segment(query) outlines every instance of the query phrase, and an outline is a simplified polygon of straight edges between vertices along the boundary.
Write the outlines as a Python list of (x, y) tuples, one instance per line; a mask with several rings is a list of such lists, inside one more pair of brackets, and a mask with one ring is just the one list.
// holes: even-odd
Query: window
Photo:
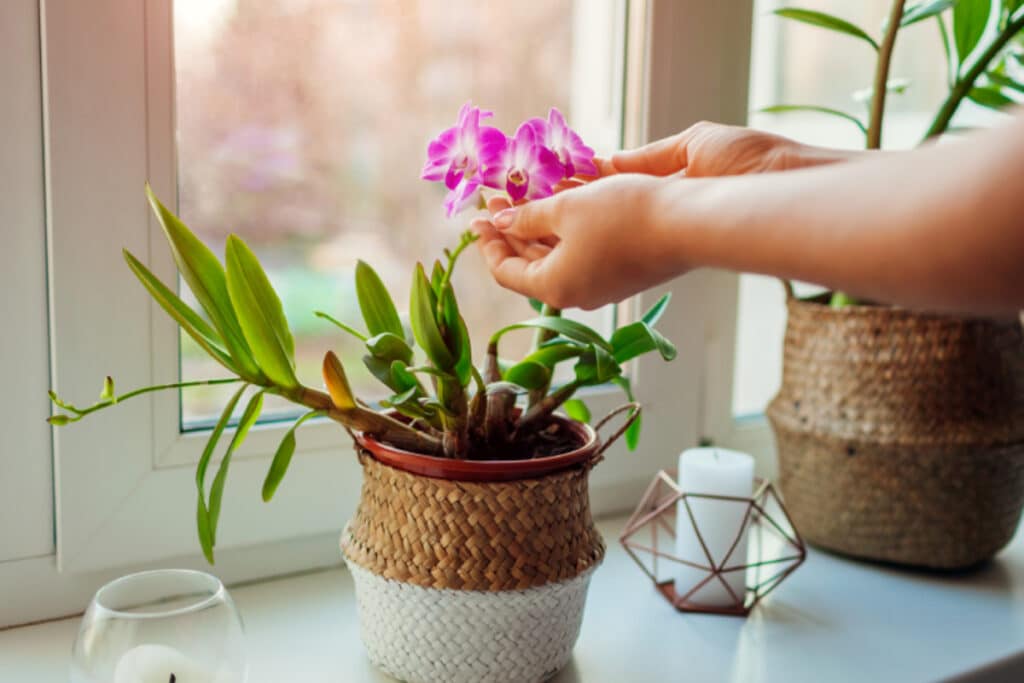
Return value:
[[(445, 124), (465, 98), (494, 107), (509, 123), (552, 103), (564, 107), (589, 141), (604, 150), (670, 134), (701, 118), (741, 122), (746, 106), (747, 64), (722, 57), (749, 51), (750, 1), (567, 0), (505, 4), (448, 0), (388, 1), (108, 0), (40, 5), (39, 0), (0, 3), (0, 34), (18, 58), (0, 65), (0, 80), (16, 105), (0, 112), (5, 142), (0, 174), (4, 182), (3, 225), (18, 227), (0, 255), (0, 296), (19, 333), (0, 339), (0, 369), (21, 381), (17, 394), (4, 397), (0, 414), (0, 626), (81, 610), (96, 586), (119, 573), (156, 564), (203, 567), (194, 531), (194, 463), (205, 439), (201, 422), (210, 410), (209, 396), (180, 396), (169, 392), (129, 402), (52, 435), (44, 426), (46, 376), (59, 393), (80, 403), (97, 394), (103, 374), (113, 374), (120, 389), (178, 381), (182, 374), (206, 372), (180, 343), (175, 326), (139, 287), (116, 249), (126, 246), (167, 283), (174, 279), (174, 266), (141, 192), (146, 179), (218, 248), (227, 230), (236, 230), (255, 243), (285, 295), (292, 323), (301, 323), (315, 305), (350, 318), (342, 303), (354, 255), (367, 258), (390, 279), (404, 280), (415, 258), (428, 258), (462, 226), (442, 220), (434, 188), (416, 180), (427, 136)], [(283, 429), (270, 421), (253, 430), (232, 465), (221, 518), (216, 572), (230, 583), (338, 562), (336, 536), (357, 502), (361, 474), (342, 433), (327, 423), (304, 426), (289, 476), (269, 506), (257, 493)], [(707, 305), (729, 291), (729, 275), (699, 272), (623, 304), (619, 312), (628, 318), (671, 289), (674, 304), (660, 325), (682, 352), (668, 371), (659, 359), (644, 359), (630, 368), (647, 417), (638, 453), (610, 452), (590, 481), (597, 513), (630, 509), (655, 471), (706, 432), (701, 418), (710, 399), (705, 366), (726, 337)], [(524, 303), (503, 293), (467, 261), (459, 287), (477, 327), (488, 328), (487, 316), (528, 316)], [(557, 79), (535, 72), (525, 86), (515, 78), (538, 45), (567, 64)], [(312, 349), (339, 344), (342, 338), (312, 325), (300, 331)], [(618, 392), (597, 392), (588, 401), (599, 416), (622, 402)], [(478, 35), (502, 25), (500, 50)], [(268, 70), (253, 83), (258, 65)]]
[[(775, 114), (757, 113), (756, 109), (774, 104), (815, 104), (839, 109), (867, 119), (867, 105), (863, 89), (871, 87), (875, 54), (865, 43), (836, 33), (777, 17), (771, 10), (793, 4), (779, 0), (755, 0), (750, 89), (750, 125), (811, 144), (839, 148), (864, 148), (863, 134), (848, 121), (816, 113), (792, 112)], [(746, 274), (740, 277), (731, 415), (740, 418), (756, 418), (776, 392), (781, 378), (782, 343), (785, 324), (784, 292), (780, 283), (771, 278)], [(933, 19), (904, 29), (899, 33), (890, 74), (907, 86), (903, 93), (892, 92), (887, 99), (883, 146), (888, 149), (903, 149), (916, 147), (947, 91), (946, 73), (939, 29)], [(827, 12), (848, 20), (876, 35), (892, 4), (887, 0), (851, 3), (840, 0), (812, 0), (799, 6)], [(966, 101), (956, 116), (959, 124), (982, 125), (1000, 116)], [(808, 285), (798, 289), (798, 296), (821, 290)]]

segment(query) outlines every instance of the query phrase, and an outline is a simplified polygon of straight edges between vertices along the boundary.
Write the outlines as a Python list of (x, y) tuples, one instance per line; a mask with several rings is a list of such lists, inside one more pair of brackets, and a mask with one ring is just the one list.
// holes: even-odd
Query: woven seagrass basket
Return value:
[[(529, 682), (548, 679), (567, 663), (579, 633), (590, 576), (604, 558), (605, 546), (594, 525), (589, 505), (588, 476), (604, 450), (595, 431), (585, 425), (568, 423), (583, 435), (580, 449), (557, 457), (558, 468), (552, 471), (551, 458), (522, 461), (446, 461), (462, 472), (447, 471), (446, 478), (422, 474), (437, 466), (439, 459), (402, 452), (360, 436), (360, 460), (365, 474), (357, 513), (342, 533), (341, 550), (355, 582), (362, 637), (370, 659), (383, 670), (409, 683)], [(542, 474), (534, 477), (522, 464), (533, 462)]]
[(1020, 322), (954, 318), (885, 307), (857, 306), (831, 309), (824, 298), (798, 300), (789, 289), (782, 386), (766, 411), (777, 440), (780, 485), (790, 512), (803, 537), (822, 547), (866, 559), (939, 569), (966, 568), (991, 557), (1009, 541), (1017, 528), (1024, 500), (1024, 345)]

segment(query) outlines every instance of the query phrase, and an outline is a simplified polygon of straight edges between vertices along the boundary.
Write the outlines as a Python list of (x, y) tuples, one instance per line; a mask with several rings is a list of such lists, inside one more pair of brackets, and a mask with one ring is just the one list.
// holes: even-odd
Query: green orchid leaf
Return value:
[(503, 376), (504, 380), (528, 390), (538, 389), (549, 385), (551, 378), (551, 369), (543, 364), (533, 361), (525, 360), (511, 367)]
[(240, 420), (233, 437), (220, 463), (211, 487), (209, 502), (210, 537), (213, 545), (216, 544), (217, 530), (228, 469), (233, 455), (244, 441), (251, 427), (257, 420), (262, 409), (264, 391), (261, 390), (255, 393), (247, 405)]
[(365, 367), (369, 370), (372, 375), (386, 386), (394, 391), (399, 391), (402, 389), (395, 383), (391, 373), (391, 368), (392, 362), (386, 359), (378, 358), (371, 355), (363, 355), (362, 360)]
[[(639, 443), (641, 428), (642, 412), (625, 432), (624, 436), (628, 451), (635, 451)], [(624, 376), (619, 376), (611, 381), (621, 388), (630, 402), (635, 402), (636, 400), (632, 390), (630, 378)]]
[(426, 277), (422, 264), (417, 264), (413, 277), (413, 282), (410, 299), (410, 321), (416, 341), (437, 368), (448, 370), (454, 367), (456, 360), (446, 344), (435, 317), (437, 301), (429, 282)]
[(976, 86), (969, 91), (967, 97), (972, 101), (980, 105), (991, 109), (998, 110), (1017, 104), (1017, 102), (1005, 95), (997, 87), (983, 86)]
[(781, 104), (764, 107), (756, 110), (761, 113), (782, 113), (798, 111), (807, 111), (836, 116), (856, 125), (859, 130), (866, 135), (867, 129), (866, 125), (855, 116), (846, 112), (832, 108), (814, 105), (797, 105)]
[(643, 354), (656, 350), (660, 353), (664, 360), (671, 361), (676, 357), (677, 351), (672, 343), (651, 326), (641, 320), (620, 328), (613, 333), (611, 340), (614, 356), (617, 362), (622, 363)]
[(544, 308), (545, 304), (539, 300), (534, 298), (528, 298), (528, 302), (531, 307), (538, 313), (542, 313)]
[(585, 403), (579, 399), (573, 398), (564, 402), (562, 407), (568, 417), (579, 422), (585, 423), (589, 423), (591, 419), (591, 414), (589, 409)]
[(413, 358), (413, 351), (402, 337), (389, 332), (383, 332), (367, 340), (366, 346), (372, 355), (381, 359), (391, 361), (400, 360), (407, 364), (411, 363)]
[(953, 8), (953, 19), (952, 24), (954, 43), (960, 66), (964, 64), (983, 36), (987, 25), (992, 5), (991, 0), (959, 0)]
[(316, 316), (329, 322), (365, 343), (368, 339), (367, 335), (344, 323), (343, 323), (327, 313), (320, 311), (314, 311)]
[(412, 366), (403, 369), (408, 372), (414, 374), (427, 374), (442, 380), (455, 381), (456, 378), (452, 374), (430, 366)]
[(127, 250), (123, 250), (123, 256), (129, 267), (153, 298), (204, 351), (226, 368), (236, 374), (241, 374), (234, 361), (223, 348), (223, 341), (218, 333), (212, 328), (190, 307), (181, 300), (171, 289), (166, 286)]
[(644, 313), (641, 319), (644, 323), (653, 327), (661, 318), (671, 299), (671, 291), (659, 298), (659, 300)]
[(226, 427), (237, 404), (248, 385), (246, 384), (237, 390), (223, 410), (219, 420), (209, 437), (197, 465), (195, 477), (198, 491), (197, 514), (197, 529), (201, 547), (206, 558), (210, 564), (214, 563), (213, 551), (214, 539), (209, 511), (206, 503), (205, 478), (210, 460), (223, 432)]
[(1013, 91), (1024, 94), (1024, 84), (1021, 83), (1003, 74), (995, 72), (990, 72), (985, 75), (994, 86), (1001, 88), (1007, 88)]
[(583, 355), (574, 367), (576, 381), (583, 385), (598, 385), (606, 383), (621, 375), (622, 369), (611, 353), (602, 347), (592, 344)]
[(281, 302), (259, 262), (243, 240), (234, 235), (229, 235), (226, 248), (227, 281), (230, 298), (246, 339), (260, 368), (276, 385), (286, 389), (295, 389), (299, 385), (294, 372), (294, 341), (285, 318)]
[(246, 379), (256, 382), (262, 381), (264, 376), (248, 346), (229, 295), (224, 268), (212, 251), (160, 202), (147, 183), (146, 194), (166, 237), (179, 272), (213, 323), (238, 369), (239, 374)]
[(957, 4), (957, 0), (927, 0), (925, 1), (916, 3), (906, 8), (900, 23), (900, 27), (906, 27), (938, 15)]
[(842, 33), (865, 41), (877, 51), (879, 47), (878, 43), (862, 29), (847, 21), (820, 11), (797, 8), (779, 8), (772, 12), (781, 17)]
[(554, 343), (543, 345), (538, 349), (524, 358), (522, 362), (534, 362), (539, 363), (549, 368), (553, 368), (558, 363), (579, 356), (588, 348), (572, 342), (567, 342), (563, 340), (558, 340)]
[(262, 487), (262, 500), (269, 503), (286, 473), (296, 448), (296, 441), (295, 432), (303, 423), (309, 419), (326, 415), (324, 411), (315, 410), (306, 413), (296, 420), (283, 437), (276, 451)]
[(357, 295), (361, 311), (370, 335), (375, 336), (384, 333), (390, 333), (400, 338), (404, 338), (404, 331), (395, 305), (388, 291), (377, 273), (367, 264), (361, 260), (357, 262), (355, 279)]
[(503, 327), (491, 337), (491, 343), (496, 343), (505, 334), (514, 330), (530, 328), (546, 329), (557, 333), (568, 339), (585, 344), (593, 344), (610, 351), (612, 346), (599, 334), (589, 327), (576, 321), (560, 317), (550, 316), (545, 316)]
[(440, 289), (444, 278), (445, 270), (440, 260), (435, 260), (431, 274), (430, 283), (435, 296), (440, 297)]
[(422, 388), (419, 381), (409, 367), (398, 359), (391, 363), (390, 368), (391, 376), (393, 380), (393, 385), (397, 393), (402, 393), (412, 389), (421, 390)]
[(449, 347), (456, 359), (454, 373), (459, 382), (463, 386), (468, 386), (472, 378), (472, 353), (470, 337), (466, 324), (459, 311), (453, 288), (448, 283), (441, 294), (442, 318), (449, 337)]

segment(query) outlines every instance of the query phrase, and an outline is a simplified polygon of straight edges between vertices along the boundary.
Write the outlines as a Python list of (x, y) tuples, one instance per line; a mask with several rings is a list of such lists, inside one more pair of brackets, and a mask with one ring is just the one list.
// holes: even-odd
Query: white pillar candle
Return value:
[(162, 645), (147, 644), (136, 647), (126, 652), (118, 662), (114, 675), (114, 683), (214, 683), (215, 677), (199, 663), (174, 648)]
[[(720, 448), (693, 448), (680, 454), (677, 481), (682, 492), (744, 498), (752, 496), (754, 460), (749, 454)], [(734, 567), (747, 564), (747, 526), (739, 534), (748, 508), (743, 502), (687, 497), (694, 519), (715, 566)], [(680, 500), (677, 507), (675, 556), (707, 567), (708, 560), (695, 531), (684, 500)], [(737, 602), (717, 577), (713, 577), (688, 598), (688, 602), (710, 607), (729, 607)], [(675, 590), (680, 597), (687, 594), (708, 575), (709, 571), (675, 563)], [(745, 599), (746, 581), (745, 571), (733, 571), (721, 575), (741, 602)], [(738, 533), (741, 537), (733, 549)]]

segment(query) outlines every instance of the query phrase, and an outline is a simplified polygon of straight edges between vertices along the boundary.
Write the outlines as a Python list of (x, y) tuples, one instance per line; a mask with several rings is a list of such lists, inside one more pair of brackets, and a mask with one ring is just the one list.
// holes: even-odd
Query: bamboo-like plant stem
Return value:
[(953, 116), (964, 99), (973, 87), (978, 77), (987, 69), (991, 62), (1017, 33), (1024, 29), (1024, 8), (1009, 21), (1005, 27), (979, 56), (965, 73), (957, 79), (924, 136), (926, 140), (939, 135), (946, 131)]
[(892, 54), (902, 18), (904, 9), (905, 0), (895, 0), (892, 6), (885, 34), (879, 48), (875, 74), (867, 139), (867, 149), (877, 149), (881, 148), (882, 129), (890, 66)]

